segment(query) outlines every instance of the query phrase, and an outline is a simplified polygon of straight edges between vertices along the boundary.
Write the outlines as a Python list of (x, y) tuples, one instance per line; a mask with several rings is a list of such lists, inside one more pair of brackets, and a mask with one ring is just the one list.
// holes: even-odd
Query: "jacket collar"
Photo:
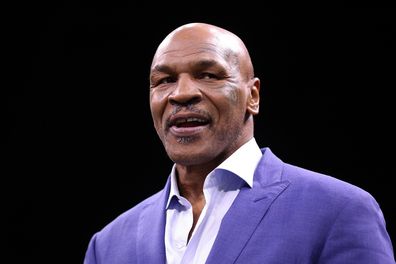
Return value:
[(282, 181), (282, 174), (284, 163), (275, 156), (268, 148), (262, 148), (263, 156), (259, 163), (254, 175), (254, 184), (252, 189), (248, 188), (243, 188), (238, 195), (233, 204), (223, 219), (220, 229), (206, 263), (234, 263), (261, 221), (272, 204), (277, 198), (289, 185), (290, 181)]
[[(220, 229), (206, 263), (234, 263), (237, 258), (272, 204), (281, 193), (289, 186), (290, 182), (282, 180), (282, 174), (284, 163), (273, 154), (268, 147), (261, 150), (263, 154), (255, 172), (253, 188), (243, 187), (229, 210), (224, 217)], [(170, 178), (169, 176), (165, 187), (158, 197), (146, 206), (142, 211), (138, 225), (137, 243), (138, 263), (166, 263), (164, 240), (166, 216), (166, 204), (170, 188)], [(231, 232), (236, 235), (230, 235)]]
[(146, 264), (147, 263), (166, 263), (165, 246), (164, 238), (165, 234), (166, 212), (166, 203), (170, 188), (170, 177), (168, 177), (165, 187), (159, 194), (158, 198), (154, 200), (143, 209), (139, 219), (137, 235), (137, 255), (138, 263)]

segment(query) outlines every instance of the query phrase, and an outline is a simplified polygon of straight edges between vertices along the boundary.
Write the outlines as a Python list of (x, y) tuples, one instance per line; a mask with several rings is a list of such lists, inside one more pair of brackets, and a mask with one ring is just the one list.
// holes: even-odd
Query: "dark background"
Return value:
[(49, 6), (42, 4), (18, 5), (9, 12), (5, 52), (10, 58), (3, 73), (11, 80), (3, 83), (8, 96), (7, 119), (8, 135), (3, 180), (6, 226), (6, 252), (13, 258), (6, 263), (81, 263), (90, 237), (118, 215), (163, 187), (172, 164), (168, 159), (153, 128), (148, 103), (148, 76), (151, 59), (159, 42), (175, 27), (188, 22), (209, 22), (225, 28), (239, 35), (250, 50), (256, 73), (262, 82), (260, 115), (256, 119), (256, 138), (260, 146), (269, 146), (276, 155), (286, 162), (331, 175), (361, 187), (373, 195), (382, 208), (392, 240), (396, 239), (396, 210), (394, 188), (396, 172), (394, 163), (395, 103), (396, 22), (394, 9), (341, 9), (297, 10), (245, 8), (230, 6), (226, 9), (207, 4), (188, 7), (181, 6), (159, 7), (153, 2), (145, 7), (113, 2), (109, 5), (72, 3)]

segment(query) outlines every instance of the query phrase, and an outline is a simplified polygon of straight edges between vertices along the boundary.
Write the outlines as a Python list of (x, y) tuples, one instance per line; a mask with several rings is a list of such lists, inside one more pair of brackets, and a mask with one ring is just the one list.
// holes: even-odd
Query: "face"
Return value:
[(178, 164), (187, 166), (219, 163), (230, 155), (241, 145), (253, 136), (253, 125), (250, 116), (257, 113), (252, 104), (258, 104), (258, 86), (258, 79), (248, 77), (239, 49), (234, 47), (217, 33), (210, 30), (203, 30), (185, 29), (174, 34), (163, 42), (158, 49), (153, 61), (150, 74), (150, 106), (155, 128), (170, 158)]

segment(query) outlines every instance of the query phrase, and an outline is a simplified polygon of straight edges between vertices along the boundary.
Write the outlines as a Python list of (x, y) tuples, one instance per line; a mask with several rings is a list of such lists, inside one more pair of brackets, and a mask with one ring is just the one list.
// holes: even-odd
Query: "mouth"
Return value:
[(209, 123), (209, 122), (207, 119), (194, 117), (189, 117), (187, 118), (178, 118), (171, 122), (171, 126), (182, 127), (192, 127), (205, 125)]
[(181, 137), (191, 136), (200, 132), (207, 127), (211, 123), (211, 119), (209, 117), (199, 114), (192, 113), (190, 114), (177, 114), (171, 117), (168, 122), (167, 125), (170, 131), (177, 136), (183, 136)]

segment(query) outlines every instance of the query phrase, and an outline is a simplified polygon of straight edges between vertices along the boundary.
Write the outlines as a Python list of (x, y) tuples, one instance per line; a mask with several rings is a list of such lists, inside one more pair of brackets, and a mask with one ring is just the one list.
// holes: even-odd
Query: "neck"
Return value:
[(210, 171), (199, 170), (195, 170), (190, 167), (188, 167), (177, 165), (177, 174), (178, 186), (180, 194), (184, 197), (191, 203), (193, 212), (193, 224), (191, 229), (188, 235), (188, 240), (190, 240), (191, 236), (196, 225), (200, 215), (206, 203), (205, 197), (203, 191), (203, 186), (207, 175)]
[(194, 168), (190, 166), (185, 166), (177, 165), (177, 177), (179, 190), (181, 195), (187, 199), (193, 204), (194, 202), (203, 198), (203, 185), (207, 175), (209, 172), (199, 169)]

